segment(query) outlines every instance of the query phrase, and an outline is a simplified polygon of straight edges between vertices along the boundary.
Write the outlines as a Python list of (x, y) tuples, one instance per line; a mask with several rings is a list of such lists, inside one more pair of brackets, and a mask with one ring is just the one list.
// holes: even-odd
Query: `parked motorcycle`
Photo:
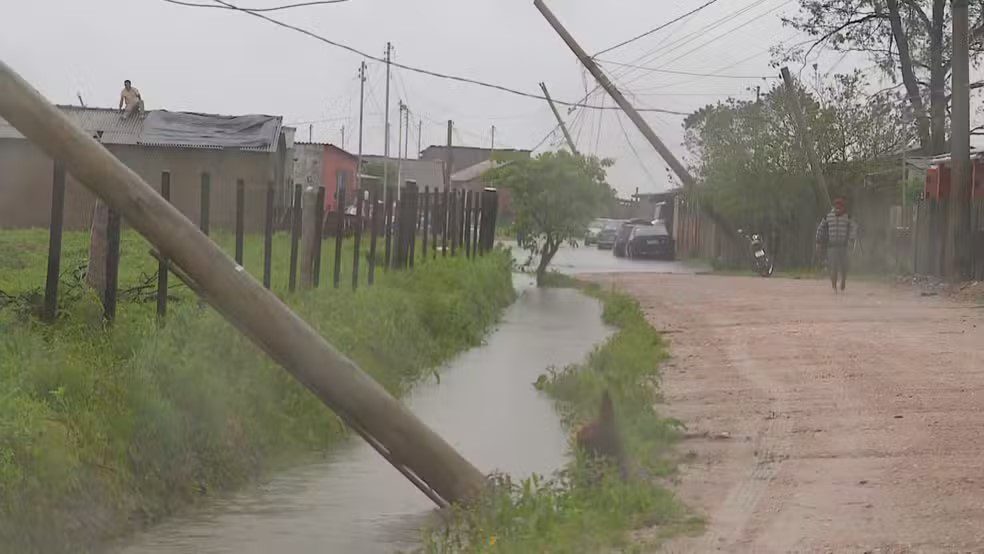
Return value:
[(763, 240), (759, 234), (747, 234), (742, 229), (738, 229), (738, 234), (745, 238), (749, 243), (749, 251), (752, 257), (752, 262), (754, 270), (762, 277), (771, 277), (774, 271), (774, 261), (768, 253)]

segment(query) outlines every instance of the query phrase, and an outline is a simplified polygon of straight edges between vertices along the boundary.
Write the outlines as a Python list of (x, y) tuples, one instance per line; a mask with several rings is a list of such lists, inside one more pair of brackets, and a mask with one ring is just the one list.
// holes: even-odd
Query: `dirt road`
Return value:
[(694, 460), (683, 465), (677, 490), (685, 502), (708, 519), (704, 535), (674, 540), (664, 550), (674, 552), (984, 552), (984, 344), (984, 309), (871, 284), (852, 284), (847, 294), (837, 297), (821, 281), (706, 276), (625, 274), (596, 277), (600, 282), (615, 282), (639, 299), (655, 328), (666, 331), (673, 359), (664, 369), (665, 412), (686, 422), (690, 435), (707, 431), (711, 438), (694, 438), (683, 441), (680, 451), (696, 453)]

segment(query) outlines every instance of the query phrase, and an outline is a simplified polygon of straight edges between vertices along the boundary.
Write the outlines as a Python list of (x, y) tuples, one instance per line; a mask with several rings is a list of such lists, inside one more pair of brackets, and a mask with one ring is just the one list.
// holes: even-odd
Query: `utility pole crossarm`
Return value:
[(534, 0), (534, 5), (542, 14), (586, 68), (626, 114), (674, 172), (686, 188), (692, 187), (696, 182), (694, 178), (680, 161), (671, 152), (634, 107), (627, 100), (609, 79), (595, 62), (583, 49), (563, 26), (542, 0)]
[(575, 144), (568, 130), (566, 125), (556, 107), (555, 106), (544, 82), (539, 83), (539, 84), (550, 107), (564, 135), (566, 141), (571, 151), (575, 155), (579, 155)]

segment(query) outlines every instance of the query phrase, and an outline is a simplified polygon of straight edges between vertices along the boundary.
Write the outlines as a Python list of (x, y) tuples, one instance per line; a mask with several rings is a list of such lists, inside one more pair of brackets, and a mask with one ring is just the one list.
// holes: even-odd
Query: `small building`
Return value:
[(346, 205), (352, 205), (356, 184), (357, 156), (332, 144), (310, 143), (296, 143), (294, 150), (294, 170), (293, 181), (304, 186), (325, 186), (325, 204), (324, 209), (326, 214), (336, 210), (339, 186), (345, 189)]
[[(444, 160), (424, 159), (404, 159), (399, 164), (399, 170), (404, 183), (409, 180), (415, 181), (419, 190), (423, 191), (426, 186), (432, 190), (442, 190), (444, 183)], [(366, 166), (374, 164), (383, 164), (385, 160), (384, 156), (376, 155), (363, 155), (364, 172)], [(395, 175), (397, 171), (398, 161), (391, 157), (390, 162), (390, 169)]]
[[(279, 218), (290, 204), (289, 176), (292, 170), (294, 129), (283, 126), (281, 117), (262, 115), (230, 116), (158, 110), (125, 118), (115, 109), (59, 106), (63, 113), (152, 186), (159, 190), (163, 171), (170, 174), (171, 202), (192, 221), (200, 221), (201, 186), (203, 172), (210, 176), (210, 220), (213, 228), (234, 229), (236, 182), (243, 179), (246, 192), (246, 230), (261, 231), (264, 224), (266, 192), (271, 184), (275, 189), (275, 215)], [(7, 122), (0, 118), (0, 229), (49, 226), (53, 161)], [(95, 203), (95, 195), (69, 175), (67, 179), (64, 219), (66, 229), (80, 230), (89, 228)]]

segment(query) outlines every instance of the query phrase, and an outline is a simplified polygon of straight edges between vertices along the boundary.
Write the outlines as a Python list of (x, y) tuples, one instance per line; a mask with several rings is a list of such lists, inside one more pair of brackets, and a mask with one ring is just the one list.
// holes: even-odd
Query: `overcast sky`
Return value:
[[(298, 136), (306, 141), (311, 121), (314, 140), (340, 144), (345, 125), (345, 149), (356, 152), (358, 124), (358, 66), (362, 57), (239, 12), (183, 7), (157, 0), (3, 0), (0, 45), (3, 59), (56, 103), (76, 103), (80, 93), (88, 106), (116, 107), (123, 79), (131, 79), (150, 108), (233, 114), (260, 113), (279, 115), (298, 127)], [(555, 99), (578, 100), (594, 87), (594, 82), (532, 4), (532, 0), (350, 0), (344, 3), (274, 12), (267, 14), (374, 55), (382, 55), (386, 41), (393, 42), (396, 60), (412, 66), (479, 79), (538, 94), (538, 81), (545, 81)], [(606, 64), (637, 106), (687, 112), (732, 95), (753, 98), (755, 86), (770, 87), (776, 71), (769, 67), (769, 46), (802, 41), (803, 36), (781, 25), (779, 15), (797, 9), (794, 0), (721, 0), (698, 13), (600, 59), (671, 70), (728, 75), (720, 78), (649, 72)], [(533, 148), (556, 124), (545, 102), (395, 69), (391, 94), (393, 135), (397, 129), (397, 101), (403, 99), (412, 110), (411, 157), (417, 153), (417, 122), (423, 120), (423, 146), (445, 142), (445, 120), (456, 121), (455, 143), (488, 147), (493, 124), (498, 147)], [(665, 165), (630, 122), (616, 111), (576, 110), (562, 110), (582, 151), (616, 159), (608, 179), (621, 193), (662, 190), (669, 186)], [(549, 0), (552, 10), (591, 54), (690, 11), (708, 0)], [(383, 148), (384, 65), (369, 61), (364, 151), (379, 154)], [(684, 155), (681, 116), (647, 113), (646, 119), (680, 157)], [(820, 58), (820, 71), (842, 70), (855, 61), (831, 55)], [(284, 5), (292, 0), (229, 0), (245, 8)], [(557, 132), (540, 149), (559, 147), (563, 138)], [(594, 93), (590, 102), (613, 104), (603, 93)]]

